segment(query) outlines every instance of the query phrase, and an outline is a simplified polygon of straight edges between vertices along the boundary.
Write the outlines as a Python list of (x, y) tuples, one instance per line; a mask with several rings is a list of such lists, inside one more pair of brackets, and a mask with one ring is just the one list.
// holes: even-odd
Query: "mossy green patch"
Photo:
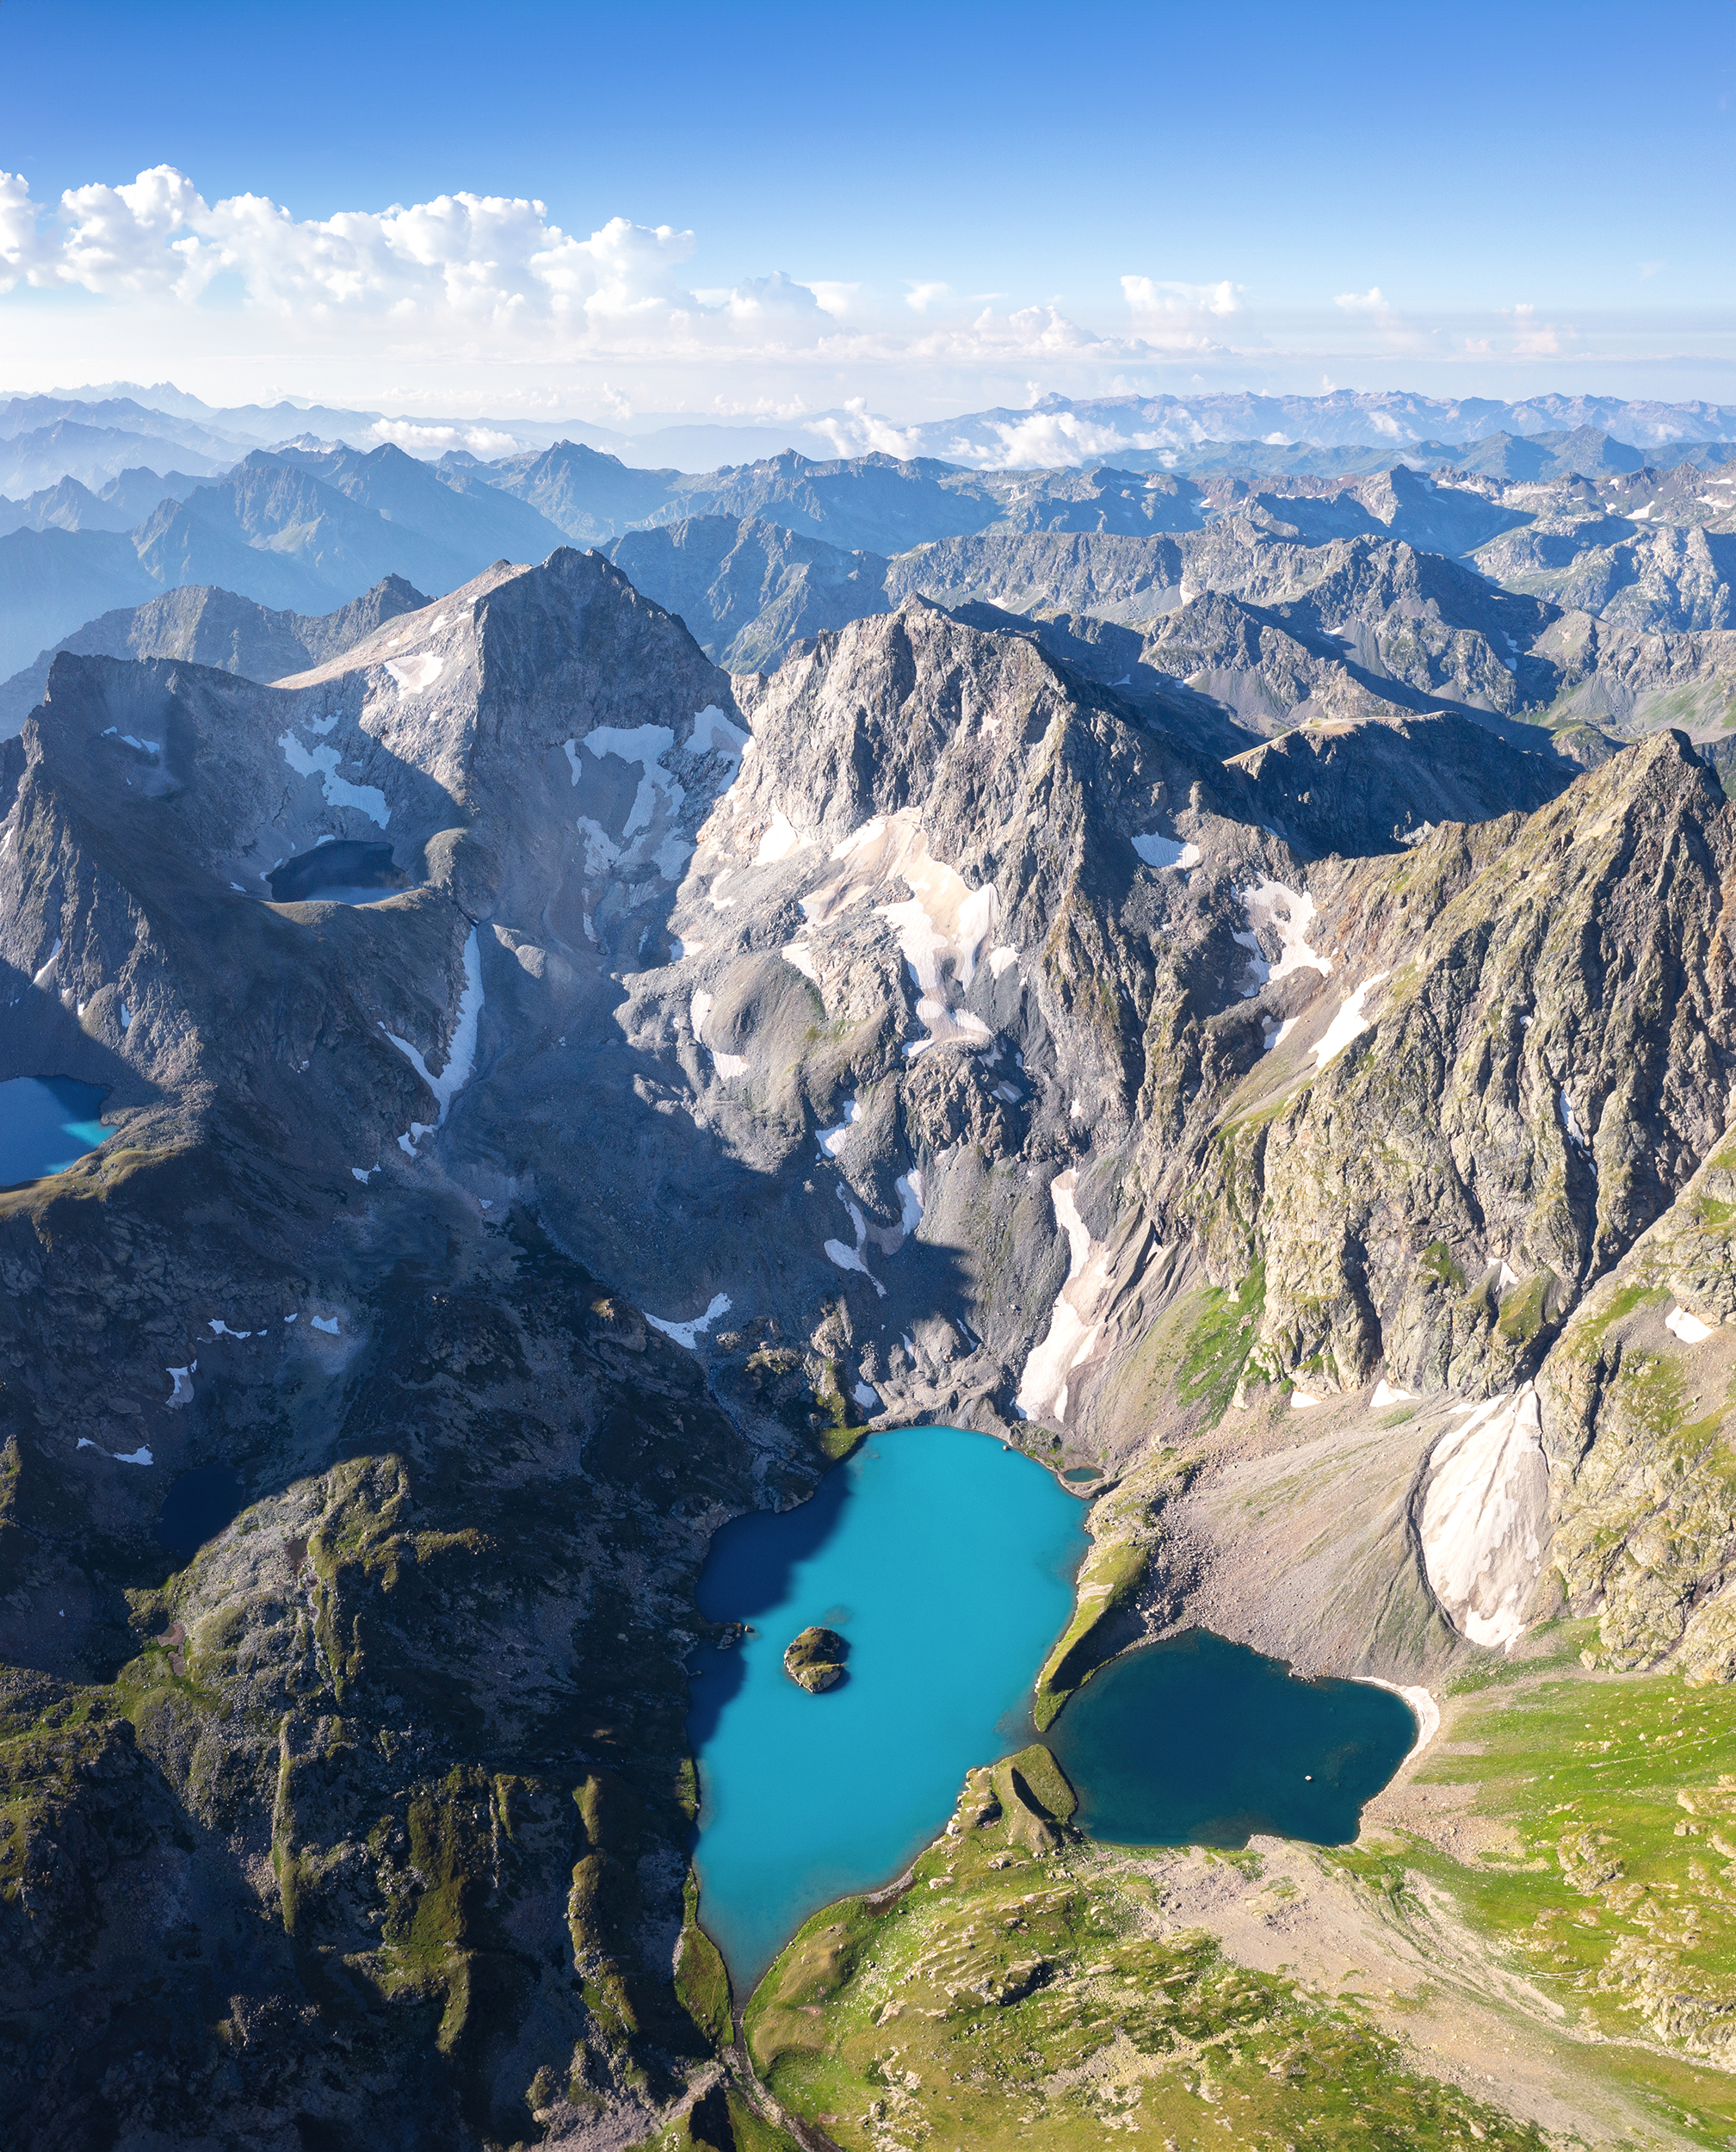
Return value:
[(1033, 1702), (1033, 1720), (1038, 1732), (1045, 1732), (1068, 1697), (1113, 1655), (1113, 1619), (1134, 1598), (1147, 1568), (1148, 1549), (1140, 1543), (1105, 1539), (1094, 1543), (1081, 1570), (1074, 1614), (1038, 1676)]
[(684, 1918), (675, 1969), (675, 1987), (678, 2000), (696, 2026), (720, 2052), (731, 2044), (733, 2036), (731, 1990), (727, 1972), (719, 1951), (699, 1924), (697, 1881), (690, 1869), (683, 1889)]
[(1453, 1747), (1422, 1759), (1415, 1781), (1425, 1801), (1456, 1788), (1452, 1812), (1486, 1819), (1476, 1858), (1454, 1860), (1424, 1841), (1413, 1841), (1404, 1859), (1456, 1899), (1479, 1931), (1519, 1953), (1528, 1976), (1563, 2007), (1582, 2034), (1610, 2044), (1592, 2050), (1604, 2072), (1698, 2115), (1693, 2142), (1724, 2145), (1736, 2125), (1736, 1693), (1727, 1688), (1690, 1688), (1672, 1674), (1591, 1676), (1563, 1667), (1540, 1673), (1493, 1668), (1455, 1718)]
[(911, 1887), (878, 1908), (859, 1899), (828, 1909), (805, 1926), (755, 1992), (745, 2017), (752, 2056), (778, 2099), (851, 2152), (917, 2143), (986, 2152), (1041, 2143), (1047, 2152), (1093, 2152), (1120, 2140), (1183, 2148), (1387, 2148), (1393, 2152), (1476, 2141), (1507, 2152), (1543, 2152), (1543, 2135), (1464, 2092), (1417, 2074), (1354, 1999), (1313, 1999), (1291, 1981), (1236, 1965), (1199, 1931), (1165, 1931), (1150, 1881), (1134, 1857), (1080, 1846), (1035, 1860), (1012, 1851), (1005, 1815), (991, 1805), (917, 1860)]
[(1511, 1291), (1501, 1303), (1497, 1326), (1499, 1334), (1511, 1344), (1528, 1345), (1537, 1337), (1544, 1326), (1551, 1277), (1541, 1272)]
[(1208, 1288), (1187, 1339), (1177, 1376), (1177, 1394), (1184, 1405), (1202, 1405), (1205, 1426), (1215, 1426), (1230, 1404), (1256, 1339), (1264, 1304), (1265, 1280), (1263, 1262), (1257, 1262), (1234, 1294)]

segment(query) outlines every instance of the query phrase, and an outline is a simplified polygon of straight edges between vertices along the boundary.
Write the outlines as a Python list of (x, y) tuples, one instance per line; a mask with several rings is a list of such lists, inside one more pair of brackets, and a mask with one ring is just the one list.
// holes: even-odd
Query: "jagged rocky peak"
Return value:
[(1228, 1276), (1264, 1269), (1258, 1364), (1273, 1379), (1301, 1376), (1325, 1388), (1360, 1389), (1381, 1367), (1411, 1388), (1480, 1393), (1533, 1372), (1572, 1307), (1673, 1201), (1725, 1126), (1736, 1043), (1723, 890), (1733, 863), (1732, 813), (1710, 773), (1678, 736), (1665, 735), (1585, 776), (1534, 816), (1439, 830), (1399, 860), (1333, 863), (1310, 873), (1307, 1000), (1287, 1009), (1270, 1052), (1212, 1108), (1198, 1141), (1170, 1159), (1155, 1208)]

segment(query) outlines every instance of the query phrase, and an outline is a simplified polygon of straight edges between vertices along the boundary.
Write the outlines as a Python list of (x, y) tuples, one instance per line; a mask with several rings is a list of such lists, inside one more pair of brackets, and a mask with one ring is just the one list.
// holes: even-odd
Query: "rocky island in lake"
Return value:
[(784, 1669), (792, 1679), (812, 1694), (834, 1688), (843, 1677), (849, 1647), (846, 1640), (831, 1629), (812, 1624), (804, 1629), (787, 1646), (783, 1657)]

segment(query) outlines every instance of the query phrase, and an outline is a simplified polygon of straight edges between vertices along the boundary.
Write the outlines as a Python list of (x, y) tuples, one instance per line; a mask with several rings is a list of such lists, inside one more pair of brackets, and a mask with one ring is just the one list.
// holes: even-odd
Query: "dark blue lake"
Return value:
[(157, 1538), (184, 1561), (230, 1524), (244, 1505), (244, 1489), (238, 1475), (227, 1465), (218, 1463), (191, 1468), (180, 1475), (165, 1497), (157, 1525)]
[[(1083, 1507), (1042, 1469), (988, 1436), (924, 1426), (881, 1434), (826, 1477), (815, 1498), (788, 1513), (738, 1518), (717, 1534), (699, 1584), (700, 1607), (711, 1619), (749, 1622), (758, 1633), (731, 1652), (705, 1647), (698, 1655), (689, 1732), (700, 1762), (701, 1804), (696, 1858), (702, 1920), (744, 1994), (804, 1918), (838, 1895), (893, 1878), (946, 1822), (967, 1770), (1022, 1744), (1029, 1692), (1047, 1652), (1071, 1615), (1074, 1577), (1086, 1545)], [(847, 1675), (837, 1689), (810, 1696), (783, 1673), (782, 1652), (800, 1629), (816, 1623), (837, 1629), (849, 1643)]]
[(99, 1147), (110, 1132), (97, 1119), (107, 1088), (54, 1077), (16, 1079), (0, 1084), (0, 1186), (9, 1186), (65, 1170), (81, 1156)]
[(1115, 1843), (1241, 1847), (1256, 1832), (1336, 1846), (1357, 1836), (1362, 1807), (1387, 1783), (1418, 1738), (1418, 1722), (1401, 1697), (1372, 1684), (1346, 1680), (1298, 1681), (1283, 1665), (1202, 1629), (1139, 1649), (1109, 1667), (1069, 1701), (1046, 1736), (1081, 1796), (1076, 1822), (1093, 1836)]

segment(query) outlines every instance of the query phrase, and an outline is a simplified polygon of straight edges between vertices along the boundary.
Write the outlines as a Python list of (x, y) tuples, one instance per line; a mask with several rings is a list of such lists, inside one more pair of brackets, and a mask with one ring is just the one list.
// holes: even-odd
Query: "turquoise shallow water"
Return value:
[[(689, 1732), (701, 1762), (701, 1807), (696, 1853), (702, 1920), (744, 1991), (809, 1914), (838, 1895), (893, 1878), (946, 1822), (966, 1772), (1025, 1740), (1025, 1708), (1037, 1671), (1071, 1612), (1073, 1578), (1086, 1546), (1083, 1506), (1041, 1468), (986, 1436), (926, 1426), (880, 1435), (829, 1475), (812, 1500), (783, 1515), (743, 1517), (717, 1534), (699, 1585), (700, 1606), (711, 1619), (747, 1621), (759, 1632), (733, 1651), (703, 1650), (696, 1667)], [(799, 1629), (819, 1622), (849, 1641), (847, 1678), (837, 1690), (810, 1697), (782, 1673), (782, 1651)]]
[(65, 1170), (79, 1157), (98, 1147), (110, 1132), (96, 1119), (107, 1089), (59, 1078), (19, 1078), (0, 1084), (0, 1186), (8, 1186)]
[(1097, 1838), (1120, 1843), (1242, 1846), (1254, 1832), (1339, 1845), (1356, 1837), (1362, 1806), (1387, 1783), (1415, 1741), (1418, 1723), (1404, 1699), (1381, 1686), (1345, 1680), (1298, 1681), (1283, 1665), (1201, 1629), (1131, 1653), (1110, 1666), (1069, 1701), (1047, 1737), (1081, 1795), (1078, 1824)]

